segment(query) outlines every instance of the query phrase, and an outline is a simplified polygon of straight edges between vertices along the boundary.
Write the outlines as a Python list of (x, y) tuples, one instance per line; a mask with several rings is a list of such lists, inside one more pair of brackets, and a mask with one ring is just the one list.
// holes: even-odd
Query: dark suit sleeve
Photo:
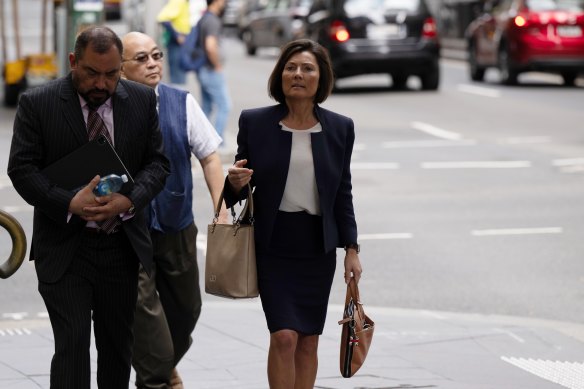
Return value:
[(26, 93), (21, 96), (14, 123), (13, 134), (8, 166), (8, 174), (12, 181), (15, 188), (25, 201), (48, 216), (58, 224), (67, 224), (68, 208), (74, 193), (52, 185), (46, 177), (40, 172), (45, 159), (45, 149), (43, 136), (41, 131), (42, 125), (38, 111), (43, 105), (32, 94)]
[(163, 189), (166, 178), (170, 171), (169, 160), (165, 157), (161, 132), (159, 126), (158, 116), (156, 108), (156, 99), (153, 89), (148, 92), (148, 101), (146, 113), (148, 117), (148, 129), (145, 136), (147, 137), (147, 145), (145, 153), (143, 157), (144, 162), (141, 169), (134, 177), (134, 185), (128, 196), (130, 198), (137, 210), (144, 209), (157, 194)]
[(350, 166), (355, 137), (354, 124), (351, 119), (345, 119), (348, 120), (344, 149), (344, 157), (342, 163), (342, 173), (340, 185), (338, 189), (334, 205), (334, 211), (339, 233), (339, 238), (340, 248), (348, 244), (357, 242), (357, 228), (354, 211), (352, 191), (352, 184)]
[[(244, 159), (247, 159), (248, 161), (245, 167), (252, 169), (252, 162), (249, 157), (248, 148), (248, 130), (246, 124), (246, 115), (244, 110), (240, 115), (238, 127), (237, 141), (238, 147), (234, 162)], [(227, 208), (230, 208), (238, 202), (246, 199), (248, 194), (248, 190), (246, 186), (237, 194), (233, 191), (227, 178), (226, 177), (224, 187), (224, 198)], [(252, 179), (250, 183), (251, 187), (254, 188), (254, 180), (252, 174)]]

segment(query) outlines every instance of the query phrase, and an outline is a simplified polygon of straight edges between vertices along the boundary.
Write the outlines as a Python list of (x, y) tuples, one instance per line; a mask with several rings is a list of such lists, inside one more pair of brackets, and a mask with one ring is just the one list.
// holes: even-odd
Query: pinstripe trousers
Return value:
[(39, 291), (47, 307), (54, 335), (55, 349), (51, 364), (50, 389), (90, 389), (90, 357), (91, 323), (93, 319), (95, 341), (98, 352), (97, 371), (97, 386), (102, 389), (127, 389), (129, 385), (133, 339), (132, 329), (137, 295), (138, 260), (123, 230), (111, 235), (84, 231), (78, 250), (71, 264), (64, 275), (56, 283), (47, 283), (39, 282)]

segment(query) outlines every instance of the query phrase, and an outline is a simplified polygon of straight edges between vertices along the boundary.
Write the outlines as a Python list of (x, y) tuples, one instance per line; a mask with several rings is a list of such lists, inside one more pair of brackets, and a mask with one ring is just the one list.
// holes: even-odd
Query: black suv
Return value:
[(436, 90), (439, 85), (439, 57), (440, 49), (435, 22), (424, 0), (315, 0), (306, 19), (306, 36), (317, 41), (329, 50), (336, 77), (340, 78), (371, 73), (383, 73), (391, 75), (394, 88), (404, 88), (410, 75), (420, 76), (423, 90)]

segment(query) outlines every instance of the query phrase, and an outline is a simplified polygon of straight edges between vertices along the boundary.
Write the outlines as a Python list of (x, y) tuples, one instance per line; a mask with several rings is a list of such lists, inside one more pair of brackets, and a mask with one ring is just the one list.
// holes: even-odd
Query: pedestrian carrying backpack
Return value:
[(193, 71), (197, 72), (206, 62), (207, 58), (205, 49), (200, 38), (200, 25), (206, 14), (206, 12), (196, 24), (192, 27), (183, 44), (180, 51), (180, 67), (185, 71)]

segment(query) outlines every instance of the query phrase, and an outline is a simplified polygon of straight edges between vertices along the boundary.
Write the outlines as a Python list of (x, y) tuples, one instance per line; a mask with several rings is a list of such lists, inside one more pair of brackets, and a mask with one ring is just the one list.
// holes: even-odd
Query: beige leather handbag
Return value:
[(253, 218), (253, 196), (251, 187), (248, 183), (248, 198), (238, 218), (232, 206), (231, 211), (233, 219), (232, 224), (218, 224), (218, 218), (224, 196), (222, 192), (215, 210), (215, 215), (212, 224), (208, 225), (205, 276), (205, 293), (232, 299), (245, 298), (253, 298), (259, 295), (258, 291)]

